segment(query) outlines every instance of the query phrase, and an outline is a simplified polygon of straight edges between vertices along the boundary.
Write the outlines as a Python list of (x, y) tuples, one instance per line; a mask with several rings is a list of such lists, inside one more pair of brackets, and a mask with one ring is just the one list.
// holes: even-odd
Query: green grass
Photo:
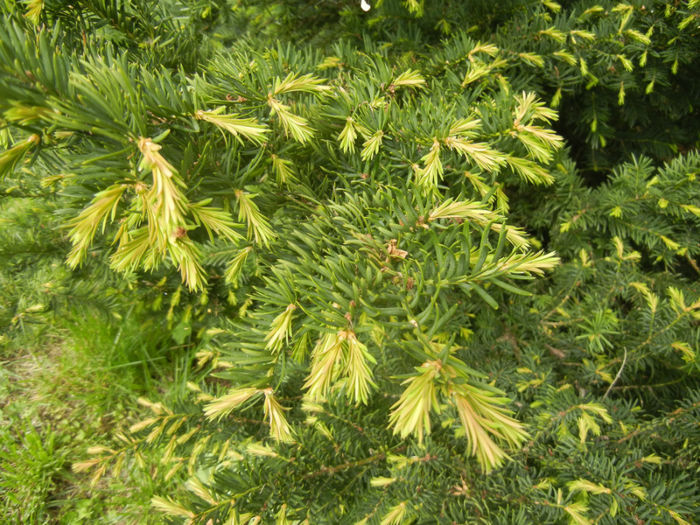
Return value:
[(140, 395), (167, 396), (167, 392), (155, 392), (155, 383), (172, 384), (174, 379), (157, 370), (174, 370), (168, 358), (170, 350), (165, 344), (159, 346), (140, 331), (137, 320), (125, 318), (119, 324), (95, 315), (79, 320), (60, 321), (64, 328), (45, 331), (40, 338), (43, 343), (20, 349), (6, 342), (0, 354), (0, 513), (8, 523), (139, 523), (158, 522), (150, 514), (150, 499), (156, 488), (142, 469), (126, 467), (117, 478), (108, 472), (95, 484), (91, 484), (91, 475), (72, 471), (71, 464), (88, 458), (87, 449), (94, 445), (111, 445), (116, 432), (134, 422), (141, 415), (135, 399)]
[(6, 199), (0, 203), (0, 313), (0, 524), (90, 523), (162, 523), (149, 506), (153, 492), (164, 488), (153, 481), (148, 469), (159, 462), (155, 452), (145, 458), (146, 470), (127, 463), (117, 476), (108, 468), (97, 481), (91, 473), (74, 472), (72, 466), (91, 457), (87, 450), (92, 446), (115, 446), (115, 435), (149, 412), (135, 401), (140, 396), (165, 399), (179, 394), (184, 378), (177, 379), (187, 357), (161, 326), (164, 321), (155, 313), (138, 311), (130, 304), (139, 304), (128, 292), (115, 289), (115, 300), (108, 305), (91, 304), (88, 286), (67, 269), (58, 253), (62, 241), (49, 205), (30, 198)]

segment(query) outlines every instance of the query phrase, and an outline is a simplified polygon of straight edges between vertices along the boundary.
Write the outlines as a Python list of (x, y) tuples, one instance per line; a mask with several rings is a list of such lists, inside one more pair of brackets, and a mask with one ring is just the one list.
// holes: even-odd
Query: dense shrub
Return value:
[(138, 291), (141, 305), (163, 321), (147, 324), (195, 352), (188, 395), (173, 403), (141, 400), (154, 414), (117, 437), (121, 446), (93, 449), (95, 456), (75, 465), (77, 470), (138, 467), (179, 488), (152, 500), (170, 518), (194, 522), (445, 523), (691, 523), (698, 512), (698, 321), (699, 131), (696, 117), (699, 2), (434, 2), (385, 0), (364, 13), (356, 2), (168, 2), (32, 1), (25, 6), (6, 3), (0, 34), (0, 102), (7, 148), (0, 160), (9, 199), (18, 186), (38, 193), (65, 227), (66, 263), (99, 297), (115, 289), (114, 279)]

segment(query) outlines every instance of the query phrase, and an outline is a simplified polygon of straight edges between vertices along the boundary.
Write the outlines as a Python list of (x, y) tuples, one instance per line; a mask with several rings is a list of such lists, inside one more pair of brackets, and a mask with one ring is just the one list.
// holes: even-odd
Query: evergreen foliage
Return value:
[[(3, 125), (0, 170), (7, 201), (18, 217), (4, 235), (47, 235), (46, 226), (29, 223), (27, 205), (48, 210), (63, 229), (40, 243), (46, 254), (17, 248), (1, 255), (13, 265), (52, 264), (53, 311), (80, 291), (102, 309), (130, 287), (146, 329), (171, 338), (191, 352), (186, 393), (174, 401), (140, 399), (152, 414), (73, 466), (77, 472), (145, 468), (160, 485), (178, 487), (153, 498), (152, 506), (177, 523), (692, 523), (699, 513), (700, 401), (698, 256), (700, 131), (697, 126), (700, 2), (659, 2), (447, 1), (383, 0), (364, 14), (357, 2), (268, 2), (31, 0), (24, 5), (4, 1), (0, 38), (0, 109)], [(15, 326), (32, 312), (34, 297), (8, 287), (0, 322)]]

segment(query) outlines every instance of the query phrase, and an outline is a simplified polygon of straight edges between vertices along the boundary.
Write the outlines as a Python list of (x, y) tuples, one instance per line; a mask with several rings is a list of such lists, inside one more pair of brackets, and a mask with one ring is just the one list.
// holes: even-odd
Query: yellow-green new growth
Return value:
[(289, 304), (285, 310), (272, 321), (270, 332), (265, 336), (266, 348), (274, 352), (279, 352), (285, 344), (288, 344), (291, 333), (291, 323), (294, 310), (297, 308), (295, 304)]
[(443, 166), (440, 157), (440, 142), (435, 138), (431, 147), (428, 153), (420, 159), (424, 162), (424, 167), (417, 171), (417, 181), (419, 185), (426, 187), (436, 187), (438, 183), (442, 178), (443, 172)]
[(363, 149), (361, 152), (361, 156), (362, 160), (371, 160), (378, 152), (383, 140), (384, 134), (383, 130), (378, 130), (367, 138), (363, 144)]
[(451, 126), (448, 134), (451, 136), (461, 136), (470, 137), (475, 135), (475, 130), (479, 129), (482, 123), (480, 119), (471, 119), (463, 118), (455, 121)]
[(98, 228), (101, 223), (103, 232), (108, 221), (114, 221), (117, 207), (128, 185), (122, 184), (115, 184), (96, 194), (91, 204), (67, 224), (72, 227), (69, 234), (73, 247), (67, 258), (67, 264), (74, 268), (82, 262)]
[(272, 388), (269, 388), (264, 391), (265, 396), (264, 407), (264, 411), (265, 417), (268, 421), (270, 426), (270, 434), (276, 441), (283, 442), (293, 442), (293, 432), (284, 415), (286, 408), (282, 407), (274, 397)]
[(33, 134), (23, 141), (18, 143), (4, 152), (0, 153), (0, 180), (1, 180), (11, 173), (19, 161), (30, 148), (40, 143), (41, 140), (39, 135)]
[(376, 386), (372, 379), (372, 371), (369, 364), (374, 364), (376, 361), (364, 344), (359, 341), (354, 333), (349, 331), (347, 334), (347, 352), (344, 373), (348, 377), (349, 389), (351, 396), (355, 403), (367, 404), (370, 388)]
[(550, 270), (557, 266), (561, 261), (554, 251), (547, 253), (540, 251), (533, 254), (514, 254), (510, 256), (499, 259), (494, 265), (492, 270), (499, 273), (507, 273), (511, 275), (528, 276), (535, 275), (542, 276), (546, 270)]
[(185, 482), (185, 488), (189, 491), (196, 495), (203, 500), (212, 505), (216, 505), (218, 501), (212, 492), (196, 477), (192, 477)]
[(324, 80), (309, 74), (298, 76), (294, 73), (290, 73), (282, 80), (276, 77), (273, 88), (273, 95), (277, 95), (290, 92), (324, 93), (332, 89), (328, 86), (323, 84)]
[(357, 138), (357, 127), (353, 117), (347, 117), (345, 125), (343, 129), (337, 137), (340, 142), (340, 148), (344, 153), (355, 152), (355, 142)]
[(204, 414), (210, 419), (219, 419), (228, 414), (252, 397), (262, 392), (260, 389), (249, 387), (230, 390), (228, 394), (217, 398), (205, 405)]
[(151, 505), (156, 509), (170, 516), (181, 517), (193, 519), (195, 518), (195, 513), (189, 510), (182, 505), (171, 500), (170, 499), (157, 496), (154, 496), (151, 501)]
[(46, 108), (39, 106), (32, 106), (16, 103), (4, 112), (4, 118), (8, 121), (24, 125), (34, 122), (48, 115), (51, 111)]
[(287, 184), (295, 180), (295, 171), (293, 163), (290, 160), (284, 159), (275, 154), (271, 154), (272, 168), (277, 180), (278, 184)]
[(211, 202), (211, 199), (207, 199), (198, 203), (189, 205), (189, 210), (198, 226), (203, 225), (208, 234), (211, 241), (213, 238), (213, 232), (221, 235), (231, 241), (243, 239), (241, 235), (232, 228), (237, 226), (233, 221), (229, 213), (221, 209), (206, 205)]
[(472, 50), (468, 54), (468, 58), (472, 63), (475, 59), (475, 55), (478, 53), (483, 53), (491, 57), (495, 57), (499, 50), (497, 46), (491, 43), (483, 43), (478, 41)]
[(429, 213), (428, 220), (431, 221), (442, 219), (463, 219), (472, 220), (480, 224), (484, 224), (490, 221), (499, 219), (499, 215), (487, 208), (482, 203), (475, 201), (457, 201), (453, 199), (448, 199)]
[(191, 213), (196, 224), (204, 226), (210, 235), (215, 232), (232, 240), (241, 237), (232, 229), (234, 225), (229, 215), (219, 209), (207, 206), (208, 200), (191, 206), (181, 188), (184, 184), (173, 166), (160, 154), (161, 146), (150, 139), (142, 137), (136, 142), (141, 155), (139, 170), (151, 175), (152, 185), (139, 181), (114, 184), (97, 194), (90, 205), (67, 224), (72, 227), (69, 235), (74, 246), (68, 257), (68, 265), (75, 267), (82, 261), (100, 224), (104, 232), (107, 223), (115, 220), (118, 207), (127, 189), (133, 189), (135, 197), (130, 203), (128, 216), (122, 219), (114, 237), (114, 243), (118, 243), (117, 251), (111, 256), (111, 266), (118, 271), (132, 271), (140, 266), (148, 270), (155, 268), (169, 256), (179, 269), (183, 280), (191, 290), (202, 288), (205, 280), (204, 272), (199, 261), (201, 255), (196, 245), (186, 234), (193, 227), (186, 222), (187, 212)]
[(338, 373), (336, 365), (342, 357), (343, 349), (342, 344), (346, 337), (346, 332), (330, 332), (322, 336), (312, 352), (312, 358), (311, 371), (303, 387), (308, 390), (308, 394), (311, 400), (317, 400), (326, 397), (332, 381), (337, 377)]
[(38, 25), (40, 20), (41, 14), (44, 8), (45, 3), (44, 0), (29, 0), (26, 2), (27, 8), (24, 16), (29, 20), (35, 25)]
[(196, 119), (205, 121), (213, 124), (221, 129), (229, 132), (242, 143), (241, 136), (246, 138), (257, 144), (261, 144), (265, 139), (266, 134), (270, 131), (267, 127), (261, 124), (255, 118), (242, 118), (235, 114), (222, 114), (226, 108), (222, 106), (214, 110), (208, 111), (198, 110), (195, 114)]
[(425, 79), (421, 76), (419, 72), (410, 69), (405, 71), (393, 79), (390, 85), (396, 87), (401, 87), (420, 88), (424, 87), (426, 83)]
[(240, 220), (245, 220), (248, 226), (248, 239), (253, 238), (256, 243), (268, 247), (274, 236), (274, 234), (267, 220), (262, 214), (250, 194), (241, 190), (236, 190), (235, 195), (238, 201), (239, 211), (238, 216)]
[(401, 384), (408, 384), (398, 401), (393, 405), (389, 420), (394, 434), (398, 434), (403, 438), (413, 434), (422, 442), (424, 435), (430, 433), (430, 412), (438, 408), (437, 393), (435, 381), (440, 374), (442, 363), (438, 361), (426, 361), (418, 370), (419, 374), (406, 380)]
[(407, 502), (404, 501), (392, 507), (386, 515), (385, 515), (379, 525), (401, 525), (406, 515), (406, 510)]
[(237, 287), (241, 272), (244, 264), (248, 256), (253, 249), (250, 245), (247, 247), (242, 249), (230, 262), (225, 272), (224, 276), (227, 283)]
[(495, 172), (505, 163), (505, 158), (502, 153), (489, 147), (489, 145), (485, 143), (474, 142), (460, 137), (449, 137), (444, 140), (446, 146), (455, 151), (478, 166), (481, 170), (489, 172)]
[(284, 104), (270, 95), (267, 100), (268, 104), (271, 109), (271, 114), (277, 116), (284, 130), (286, 135), (290, 135), (297, 141), (303, 144), (309, 141), (313, 136), (314, 131), (310, 126), (306, 119), (291, 112), (290, 106)]
[(511, 169), (523, 179), (529, 183), (538, 184), (543, 184), (548, 185), (554, 183), (554, 177), (541, 166), (532, 160), (513, 156), (508, 156), (505, 161)]
[(205, 281), (205, 273), (203, 268), (200, 263), (201, 256), (201, 252), (195, 243), (185, 236), (181, 238), (174, 237), (169, 244), (169, 254), (178, 267), (183, 281), (190, 290), (202, 289)]
[(503, 460), (508, 457), (504, 450), (495, 443), (491, 436), (498, 438), (513, 447), (519, 447), (529, 436), (520, 423), (508, 415), (509, 411), (501, 406), (506, 403), (507, 399), (495, 396), (487, 391), (465, 384), (451, 385), (452, 398), (466, 433), (470, 446), (470, 455), (475, 456), (484, 470), (488, 472), (502, 464)]
[(561, 147), (563, 143), (563, 139), (558, 135), (552, 131), (535, 125), (521, 125), (515, 125), (513, 134), (525, 147), (531, 156), (537, 160), (545, 163), (550, 162), (553, 156), (553, 152)]
[[(554, 152), (562, 147), (563, 139), (553, 131), (533, 124), (534, 121), (543, 121), (547, 123), (558, 118), (557, 112), (545, 106), (543, 102), (537, 100), (535, 94), (524, 92), (520, 95), (516, 95), (515, 99), (518, 104), (514, 112), (513, 130), (511, 134), (523, 144), (531, 156), (541, 162), (550, 162)], [(518, 167), (512, 166), (515, 170)]]
[(444, 219), (461, 219), (470, 220), (481, 226), (485, 226), (491, 223), (490, 227), (492, 231), (500, 232), (504, 227), (506, 231), (506, 238), (510, 243), (519, 248), (528, 248), (529, 242), (524, 231), (518, 228), (511, 226), (505, 226), (498, 222), (493, 222), (502, 219), (501, 215), (487, 208), (481, 203), (477, 201), (458, 201), (451, 199), (447, 199), (430, 213), (428, 217), (429, 221)]
[(470, 84), (490, 75), (495, 70), (509, 63), (505, 59), (499, 58), (494, 59), (491, 63), (486, 64), (477, 59), (472, 59), (470, 56), (470, 66), (464, 77), (462, 84), (463, 88)]
[(376, 361), (365, 345), (358, 340), (356, 335), (351, 329), (334, 333), (327, 333), (320, 339), (312, 353), (311, 371), (304, 386), (308, 391), (309, 400), (317, 400), (326, 397), (332, 382), (340, 376), (346, 378), (347, 394), (355, 403), (367, 403), (369, 393), (371, 388), (376, 386), (372, 379), (372, 372), (370, 365)]
[(149, 222), (149, 233), (152, 242), (157, 242), (162, 250), (167, 242), (167, 237), (176, 227), (184, 225), (184, 216), (188, 201), (180, 189), (184, 184), (177, 175), (175, 168), (160, 154), (161, 146), (155, 143), (149, 138), (142, 138), (138, 139), (138, 147), (142, 154), (142, 159), (139, 165), (139, 171), (151, 171), (153, 184), (145, 196), (145, 200), (149, 204), (147, 211)]

